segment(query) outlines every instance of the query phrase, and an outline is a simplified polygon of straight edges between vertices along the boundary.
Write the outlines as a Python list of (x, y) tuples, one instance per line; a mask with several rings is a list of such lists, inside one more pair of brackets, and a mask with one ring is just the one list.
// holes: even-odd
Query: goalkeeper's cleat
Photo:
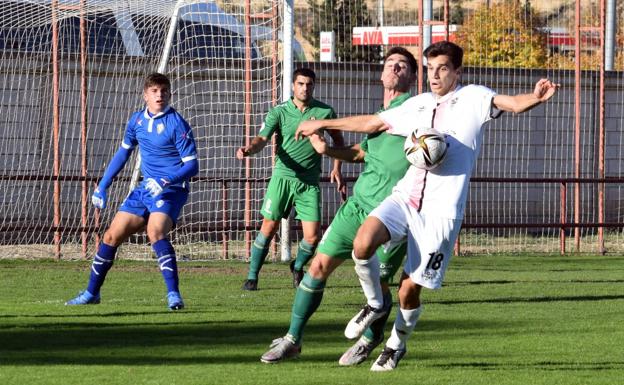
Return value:
[(380, 355), (373, 364), (370, 371), (388, 371), (392, 370), (396, 368), (399, 362), (406, 353), (406, 349), (400, 349), (396, 350), (386, 346)]
[(295, 264), (296, 260), (292, 260), (290, 264), (290, 270), (292, 274), (293, 280), (293, 287), (297, 289), (299, 285), (304, 276), (304, 274), (303, 270), (296, 270), (295, 268)]
[(184, 303), (181, 296), (179, 292), (174, 291), (170, 291), (167, 295), (168, 306), (170, 310), (180, 310), (184, 308)]
[(89, 292), (90, 291), (85, 291), (87, 290), (79, 292), (78, 296), (66, 302), (65, 305), (78, 305), (99, 304), (100, 302), (100, 294), (94, 295)]
[(279, 362), (287, 359), (291, 359), (298, 358), (301, 352), (301, 345), (296, 344), (287, 336), (273, 340), (268, 351), (264, 353), (260, 359), (261, 362), (270, 364)]
[(350, 366), (357, 365), (361, 363), (367, 359), (372, 351), (383, 341), (383, 334), (377, 340), (371, 341), (367, 338), (363, 336), (350, 348), (340, 357), (339, 361), (339, 365), (344, 366)]
[(347, 339), (354, 339), (360, 337), (364, 332), (373, 322), (387, 314), (389, 310), (389, 306), (384, 306), (380, 309), (376, 309), (367, 304), (349, 321), (349, 322), (345, 329), (344, 334)]
[(257, 285), (259, 280), (247, 279), (244, 283), (241, 290), (254, 291), (258, 290)]

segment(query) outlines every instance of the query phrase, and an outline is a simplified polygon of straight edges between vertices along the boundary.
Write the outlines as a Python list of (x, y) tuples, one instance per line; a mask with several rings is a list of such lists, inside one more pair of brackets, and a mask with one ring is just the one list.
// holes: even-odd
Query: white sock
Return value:
[(378, 259), (375, 253), (369, 260), (361, 260), (356, 258), (354, 252), (352, 252), (352, 257), (355, 262), (355, 270), (367, 300), (368, 305), (374, 308), (379, 309), (383, 307), (383, 295), (380, 280), (380, 268)]
[(386, 346), (396, 350), (405, 348), (407, 340), (412, 333), (421, 314), (423, 309), (422, 303), (418, 308), (409, 310), (400, 308), (397, 314), (391, 334), (386, 343)]

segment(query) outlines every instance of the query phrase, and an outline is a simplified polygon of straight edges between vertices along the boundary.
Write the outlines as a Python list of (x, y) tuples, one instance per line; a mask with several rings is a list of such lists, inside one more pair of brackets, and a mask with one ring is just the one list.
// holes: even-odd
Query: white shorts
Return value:
[(430, 289), (437, 289), (441, 287), (447, 267), (452, 256), (453, 248), (461, 227), (462, 220), (437, 217), (430, 214), (426, 216), (422, 214), (402, 200), (398, 194), (393, 193), (389, 196), (375, 209), (369, 215), (378, 218), (385, 226), (390, 233), (391, 239), (383, 247), (387, 249), (407, 240), (407, 258), (404, 264), (404, 271), (414, 283)]

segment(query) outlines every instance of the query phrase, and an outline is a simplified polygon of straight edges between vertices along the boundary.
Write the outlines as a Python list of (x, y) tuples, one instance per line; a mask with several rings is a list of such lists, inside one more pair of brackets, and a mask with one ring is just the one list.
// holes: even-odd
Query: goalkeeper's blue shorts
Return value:
[(143, 187), (142, 183), (130, 193), (120, 206), (119, 211), (127, 212), (144, 218), (147, 221), (150, 214), (156, 212), (167, 214), (175, 224), (182, 208), (188, 199), (189, 192), (187, 188), (179, 185), (166, 187), (161, 194), (155, 197), (151, 196), (148, 190)]

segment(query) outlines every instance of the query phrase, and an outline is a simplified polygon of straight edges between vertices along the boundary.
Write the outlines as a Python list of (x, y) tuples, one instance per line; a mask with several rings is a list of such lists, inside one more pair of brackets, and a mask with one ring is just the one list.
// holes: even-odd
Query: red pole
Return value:
[(223, 258), (227, 260), (229, 251), (228, 248), (229, 244), (228, 227), (229, 216), (228, 215), (228, 190), (227, 181), (223, 181), (223, 193), (222, 197), (223, 201), (223, 222), (222, 220), (223, 226), (222, 234), (223, 252)]
[[(581, 120), (581, 110), (580, 106), (581, 94), (581, 35), (580, 31), (581, 23), (581, 9), (580, 0), (576, 0), (575, 15), (575, 102), (575, 157), (574, 161), (575, 167), (575, 177), (580, 178), (580, 171), (581, 166), (580, 162), (581, 154), (580, 140)], [(575, 223), (580, 223), (580, 183), (575, 183), (574, 206), (574, 219)], [(580, 251), (580, 228), (575, 227), (575, 247), (577, 252)]]
[(450, 20), (449, 13), (449, 0), (445, 0), (444, 3), (444, 15), (445, 35), (445, 40), (449, 41), (449, 24)]
[[(598, 160), (598, 165), (599, 169), (598, 178), (605, 178), (605, 59), (604, 61), (605, 53), (605, 1), (600, 1), (600, 51), (601, 55), (600, 68), (600, 82), (599, 105), (599, 111)], [(603, 223), (605, 219), (605, 183), (598, 183), (598, 222)], [(598, 227), (598, 245), (600, 253), (604, 255), (606, 252), (604, 242), (604, 231), (603, 227)]]
[[(278, 105), (278, 80), (277, 67), (279, 58), (278, 57), (278, 51), (279, 47), (278, 42), (278, 11), (277, 0), (273, 2), (272, 13), (272, 30), (273, 28), (272, 37), (273, 41), (272, 64), (272, 106)], [(273, 151), (271, 153), (272, 165), (275, 165), (276, 145), (276, 139), (274, 134), (272, 138)], [(271, 250), (272, 248), (272, 259), (277, 255), (278, 245), (274, 237), (272, 241)]]
[(60, 161), (59, 142), (60, 120), (59, 95), (59, 33), (57, 16), (58, 0), (52, 0), (52, 56), (53, 78), (53, 175), (55, 178), (53, 182), (54, 195), (53, 196), (53, 219), (54, 233), (55, 257), (60, 260), (61, 254), (61, 235), (59, 229), (61, 219), (60, 200), (60, 182), (58, 178), (60, 175)]
[[(567, 191), (566, 183), (562, 182), (560, 185), (560, 221), (562, 225), (566, 223), (567, 213), (566, 209), (567, 205)], [(565, 243), (566, 241), (565, 227), (562, 226), (560, 229), (560, 251), (561, 255), (565, 255), (566, 247)]]
[[(251, 7), (250, 0), (245, 0), (245, 72), (244, 76), (245, 80), (245, 92), (244, 111), (245, 129), (245, 143), (249, 146), (251, 131), (251, 101), (252, 103), (251, 93)], [(245, 183), (245, 207), (244, 220), (246, 229), (249, 229), (251, 225), (251, 183), (248, 181), (251, 176), (250, 163), (250, 159), (248, 156), (245, 161), (245, 175), (247, 180)], [(249, 230), (245, 230), (245, 247), (247, 255), (250, 255), (251, 245), (251, 236)]]
[[(80, 5), (81, 14), (80, 19), (80, 38), (81, 46), (80, 50), (81, 60), (81, 176), (85, 178), (81, 184), (81, 222), (84, 229), (88, 224), (88, 193), (89, 187), (86, 179), (88, 166), (87, 157), (87, 89), (88, 85), (87, 80), (87, 42), (85, 12), (85, 0), (81, 0)], [(87, 258), (89, 234), (90, 235), (88, 231), (83, 230), (81, 233), (82, 247), (82, 257)]]

